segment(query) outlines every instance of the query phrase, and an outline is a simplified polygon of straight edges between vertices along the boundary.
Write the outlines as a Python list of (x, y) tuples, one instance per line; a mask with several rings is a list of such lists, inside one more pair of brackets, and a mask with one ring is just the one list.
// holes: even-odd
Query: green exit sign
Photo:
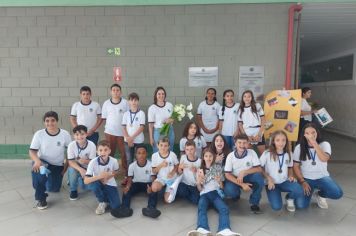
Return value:
[(121, 48), (107, 48), (107, 54), (111, 56), (120, 56), (121, 54)]

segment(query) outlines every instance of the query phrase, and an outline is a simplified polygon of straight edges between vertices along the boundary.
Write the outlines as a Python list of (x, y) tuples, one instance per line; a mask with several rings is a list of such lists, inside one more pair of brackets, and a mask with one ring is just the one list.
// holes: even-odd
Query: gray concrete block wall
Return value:
[[(0, 17), (0, 111), (0, 143), (11, 144), (28, 144), (34, 132), (43, 126), (41, 118), (44, 112), (52, 109), (58, 111), (61, 118), (60, 126), (66, 129), (70, 129), (68, 117), (72, 103), (79, 99), (79, 88), (83, 85), (91, 85), (93, 92), (93, 99), (102, 103), (109, 97), (108, 87), (112, 84), (112, 66), (121, 66), (123, 74), (122, 86), (124, 96), (133, 91), (140, 93), (142, 107), (145, 111), (153, 101), (153, 92), (156, 86), (163, 86), (167, 89), (169, 102), (175, 103), (192, 101), (195, 106), (204, 98), (205, 88), (188, 88), (188, 66), (219, 66), (219, 85), (217, 89), (220, 102), (224, 88), (232, 88), (238, 92), (238, 67), (244, 65), (265, 65), (265, 91), (282, 87), (284, 82), (288, 11), (289, 4), (238, 4), (231, 5), (104, 7), (38, 7), (0, 8), (3, 12)], [(121, 47), (121, 56), (117, 57), (108, 56), (105, 49), (109, 47)], [(177, 125), (177, 136), (181, 135), (181, 129)]]

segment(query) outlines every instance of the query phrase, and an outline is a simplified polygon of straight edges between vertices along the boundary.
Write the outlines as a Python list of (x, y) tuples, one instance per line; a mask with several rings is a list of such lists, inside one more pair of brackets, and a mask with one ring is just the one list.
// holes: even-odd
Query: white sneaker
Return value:
[(101, 202), (97, 205), (99, 206), (97, 207), (95, 212), (97, 215), (101, 215), (104, 214), (107, 206), (107, 203), (103, 202)]
[(212, 233), (209, 231), (203, 228), (199, 228), (195, 230), (193, 230), (188, 232), (187, 236), (212, 236)]
[(217, 236), (241, 236), (241, 234), (234, 232), (227, 228), (223, 230), (222, 230), (215, 235)]
[(315, 196), (317, 203), (317, 204), (319, 207), (320, 208), (324, 209), (328, 209), (328, 204), (326, 200), (326, 198), (320, 197), (318, 193), (318, 191), (315, 192)]
[(291, 212), (295, 212), (296, 208), (295, 209), (294, 199), (286, 199), (286, 207), (287, 211)]

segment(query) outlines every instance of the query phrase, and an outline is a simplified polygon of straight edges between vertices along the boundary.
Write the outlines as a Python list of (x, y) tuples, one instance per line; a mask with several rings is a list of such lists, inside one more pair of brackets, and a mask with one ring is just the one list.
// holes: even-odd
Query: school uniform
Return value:
[[(202, 101), (199, 105), (197, 109), (197, 115), (201, 116), (203, 125), (208, 129), (215, 129), (219, 120), (219, 116), (220, 104), (216, 101), (215, 100), (213, 104), (208, 104), (207, 101)], [(217, 130), (215, 133), (209, 134), (205, 133), (203, 129), (199, 129), (204, 137), (206, 142), (212, 142), (213, 137), (219, 132)]]
[[(128, 177), (132, 177), (132, 182), (131, 186), (129, 190), (126, 194), (123, 194), (122, 203), (122, 205), (128, 208), (130, 208), (131, 200), (132, 197), (138, 193), (143, 192), (147, 193), (147, 190), (148, 186), (151, 186), (152, 166), (150, 161), (148, 160), (147, 159), (145, 165), (141, 166), (139, 165), (137, 161), (134, 161), (134, 162), (130, 164), (128, 171)], [(157, 202), (157, 193), (152, 192), (148, 194), (148, 208), (152, 209), (156, 208)]]
[[(166, 103), (162, 106), (156, 105), (158, 104), (153, 104), (149, 107), (148, 112), (148, 123), (153, 123), (154, 125), (153, 133), (154, 143), (153, 148), (153, 152), (157, 152), (158, 150), (158, 142), (161, 136), (160, 131), (164, 124), (163, 122), (168, 118), (170, 118), (173, 112), (173, 105), (169, 102), (164, 102)], [(174, 145), (175, 136), (173, 127), (171, 124), (169, 131), (168, 136), (170, 144), (170, 150), (173, 151)]]
[[(108, 202), (112, 210), (120, 206), (120, 200), (116, 182), (114, 177), (112, 177), (104, 184), (100, 181), (96, 181), (89, 184), (89, 188), (93, 191), (99, 203)], [(90, 161), (86, 172), (86, 176), (91, 177), (95, 176), (99, 176), (103, 171), (110, 172), (119, 171), (119, 165), (116, 159), (110, 156), (105, 163), (100, 156), (98, 156)]]
[[(241, 171), (247, 170), (256, 167), (260, 167), (260, 162), (258, 157), (255, 151), (251, 149), (246, 149), (240, 157), (236, 151), (232, 152), (227, 156), (224, 169), (224, 173), (230, 173), (237, 177)], [(244, 177), (243, 180), (244, 183), (250, 183), (253, 185), (252, 190), (249, 201), (251, 205), (257, 205), (258, 207), (261, 198), (261, 194), (264, 184), (264, 179), (261, 173), (252, 173), (254, 174), (249, 174)], [(227, 197), (235, 198), (239, 198), (241, 193), (241, 187), (238, 185), (227, 180), (225, 182), (224, 191)]]
[(198, 219), (197, 228), (202, 228), (206, 230), (210, 231), (208, 223), (208, 219), (207, 212), (211, 204), (219, 212), (219, 217), (218, 232), (225, 229), (230, 229), (229, 210), (228, 206), (227, 206), (222, 198), (218, 193), (220, 186), (218, 182), (215, 178), (218, 176), (223, 177), (221, 173), (222, 173), (221, 166), (216, 164), (215, 164), (205, 171), (205, 179), (202, 187), (202, 191), (200, 192), (200, 196), (198, 204)]
[[(251, 106), (248, 106), (244, 107), (244, 111), (239, 110), (238, 115), (238, 123), (241, 123), (245, 132), (247, 136), (256, 136), (259, 132), (261, 125), (261, 119), (264, 115), (264, 111), (259, 103), (256, 103), (256, 106), (257, 114), (252, 111)], [(263, 145), (266, 143), (262, 135), (260, 142), (256, 143), (252, 144)]]
[[(154, 153), (152, 156), (152, 169), (158, 166), (163, 162), (165, 161), (169, 164), (165, 167), (162, 167), (157, 174), (157, 178), (158, 179), (154, 180), (159, 182), (163, 185), (171, 185), (176, 177), (176, 175), (171, 178), (168, 178), (168, 174), (174, 169), (175, 165), (179, 164), (176, 154), (174, 152), (170, 151), (166, 157), (161, 156), (159, 152)], [(165, 189), (168, 191), (168, 188)]]
[(223, 106), (220, 107), (219, 112), (219, 120), (223, 122), (222, 124), (222, 128), (221, 133), (224, 137), (230, 149), (232, 150), (235, 145), (233, 136), (235, 132), (238, 128), (238, 119), (239, 103), (234, 103), (231, 107), (225, 106), (224, 114), (222, 114), (222, 112)]
[(266, 190), (269, 202), (273, 210), (279, 210), (282, 208), (283, 204), (281, 193), (283, 192), (287, 192), (286, 199), (295, 199), (303, 197), (304, 194), (303, 189), (297, 182), (290, 182), (288, 179), (288, 169), (293, 167), (293, 162), (292, 157), (290, 157), (288, 153), (277, 154), (275, 161), (272, 157), (272, 154), (267, 150), (262, 154), (260, 158), (261, 166), (264, 167), (266, 173), (272, 178), (275, 185), (275, 188), (271, 190), (268, 189), (267, 182), (266, 185)]
[[(199, 158), (203, 157), (202, 156), (202, 150), (207, 147), (207, 145), (204, 137), (202, 136), (198, 137), (197, 135), (193, 140), (196, 146), (196, 156)], [(188, 140), (187, 136), (180, 139), (180, 151), (183, 152), (185, 151), (185, 145)]]
[[(343, 194), (341, 187), (331, 178), (329, 173), (327, 169), (327, 162), (322, 162), (319, 158), (314, 148), (308, 146), (308, 151), (310, 155), (310, 159), (307, 155), (305, 162), (300, 159), (300, 143), (295, 148), (293, 155), (293, 161), (300, 164), (300, 169), (305, 181), (308, 183), (311, 188), (311, 193), (313, 193), (314, 189), (319, 189), (319, 196), (324, 198), (337, 199), (341, 198)], [(305, 195), (300, 201), (298, 199), (296, 202), (296, 206), (299, 208), (304, 208), (309, 206), (312, 194), (308, 195), (310, 196)], [(319, 144), (321, 149), (327, 154), (331, 155), (331, 148), (330, 143), (324, 141)]]
[[(309, 115), (305, 115), (300, 117), (300, 118), (298, 141), (304, 126), (309, 123), (312, 122), (312, 116), (310, 113)], [(301, 107), (301, 111), (304, 111), (309, 112), (313, 110), (305, 98), (302, 98)]]
[[(72, 141), (68, 146), (67, 153), (67, 159), (70, 161), (76, 161), (78, 165), (82, 168), (86, 170), (88, 166), (87, 164), (83, 164), (79, 163), (80, 158), (81, 159), (88, 160), (93, 160), (96, 156), (96, 148), (95, 144), (91, 141), (87, 139), (86, 145), (85, 143), (84, 147), (80, 147), (76, 141)], [(68, 178), (70, 187), (70, 191), (77, 191), (78, 185), (79, 184), (80, 185), (82, 189), (87, 189), (82, 177), (80, 173), (75, 169), (69, 166), (68, 169)]]
[[(101, 109), (100, 105), (96, 102), (91, 100), (89, 104), (83, 104), (82, 101), (78, 101), (80, 102), (75, 102), (72, 106), (70, 115), (76, 118), (77, 124), (79, 125), (83, 125), (87, 127), (88, 131), (90, 130), (94, 127), (97, 122), (98, 116), (102, 115), (101, 114)], [(95, 146), (97, 144), (99, 137), (98, 132), (94, 132), (92, 135), (87, 137), (88, 140), (90, 140), (95, 143)]]
[(41, 174), (40, 172), (36, 172), (32, 171), (32, 180), (33, 186), (35, 190), (35, 199), (38, 201), (42, 201), (46, 200), (46, 190), (52, 192), (57, 192), (61, 189), (63, 175), (62, 174), (65, 156), (65, 151), (67, 147), (71, 141), (71, 137), (69, 133), (65, 130), (59, 129), (57, 134), (53, 135), (49, 134), (46, 129), (41, 129), (35, 133), (31, 142), (30, 150), (37, 151), (39, 152), (37, 154), (42, 163), (41, 165), (45, 166), (51, 173), (45, 174)]
[(180, 160), (180, 164), (184, 163), (183, 164), (188, 166), (188, 168), (184, 168), (183, 171), (182, 176), (183, 174), (182, 179), (178, 186), (177, 192), (177, 196), (186, 199), (194, 204), (197, 204), (199, 200), (199, 192), (196, 186), (196, 172), (194, 172), (189, 168), (193, 167), (197, 169), (196, 170), (200, 168), (201, 166), (201, 159), (197, 157), (196, 158), (195, 160), (189, 160), (187, 156), (186, 155), (182, 155)]
[[(122, 121), (122, 125), (125, 130), (126, 127), (126, 130), (129, 136), (132, 136), (140, 127), (144, 127), (145, 125), (145, 113), (141, 110), (136, 111), (138, 112), (132, 112), (129, 110), (124, 113)], [(138, 136), (136, 136), (133, 142), (135, 144), (131, 147), (129, 147), (126, 138), (124, 138), (125, 144), (125, 150), (127, 162), (129, 164), (133, 162), (135, 151), (136, 146), (140, 144), (144, 143), (144, 135), (142, 131)]]

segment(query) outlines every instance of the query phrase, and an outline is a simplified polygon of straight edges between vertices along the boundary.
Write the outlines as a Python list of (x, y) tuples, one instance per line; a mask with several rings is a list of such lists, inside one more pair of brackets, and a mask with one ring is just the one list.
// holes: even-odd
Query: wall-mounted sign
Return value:
[(218, 86), (218, 67), (189, 67), (189, 87), (207, 87)]
[(253, 91), (254, 97), (258, 100), (263, 100), (263, 96), (264, 76), (264, 66), (240, 66), (239, 71), (239, 95), (241, 95), (244, 91), (249, 90)]
[(107, 55), (114, 56), (120, 56), (121, 54), (121, 48), (107, 48)]

